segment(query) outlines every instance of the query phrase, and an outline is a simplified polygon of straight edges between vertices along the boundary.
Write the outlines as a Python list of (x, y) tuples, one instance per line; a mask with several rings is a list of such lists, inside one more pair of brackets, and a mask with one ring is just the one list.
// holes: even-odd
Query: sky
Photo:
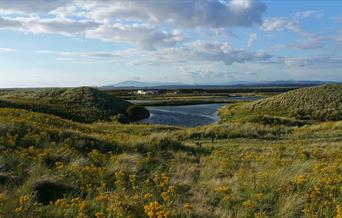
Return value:
[(332, 0), (189, 0), (128, 0), (124, 1), (114, 0), (0, 0), (0, 88), (17, 87), (80, 86), (88, 85), (93, 86), (109, 85), (128, 80), (147, 82), (168, 82), (190, 84), (218, 84), (239, 81), (312, 80), (342, 81), (342, 1)]

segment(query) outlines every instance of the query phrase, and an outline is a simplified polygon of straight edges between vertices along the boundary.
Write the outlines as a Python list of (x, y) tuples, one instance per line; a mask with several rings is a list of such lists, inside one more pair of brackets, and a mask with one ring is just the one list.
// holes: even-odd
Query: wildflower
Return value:
[(25, 195), (23, 197), (22, 195), (19, 199), (19, 201), (20, 205), (24, 205), (28, 203), (30, 199), (29, 196)]
[(3, 202), (7, 201), (6, 200), (6, 195), (4, 193), (0, 193), (0, 203)]
[(253, 207), (254, 205), (252, 201), (251, 200), (247, 200), (243, 202), (243, 205), (244, 207), (249, 209)]
[(144, 198), (146, 199), (150, 199), (154, 196), (150, 193), (148, 193), (144, 195)]
[(297, 185), (301, 185), (305, 183), (307, 180), (306, 176), (302, 175), (299, 175), (295, 177), (295, 180), (294, 180)]
[(118, 170), (120, 171), (115, 172), (115, 176), (118, 178), (120, 178), (124, 177), (125, 174), (123, 170)]
[(306, 215), (310, 215), (311, 211), (310, 209), (306, 208), (305, 208), (301, 211)]
[(168, 213), (163, 206), (159, 202), (155, 201), (154, 202), (150, 202), (150, 203), (144, 206), (144, 210), (146, 214), (149, 218), (166, 218), (168, 217)]
[(263, 194), (261, 193), (256, 193), (255, 195), (255, 199), (260, 200), (263, 196)]
[(15, 213), (19, 214), (23, 211), (23, 207), (21, 206), (16, 208), (15, 209)]
[(231, 193), (231, 189), (227, 186), (222, 186), (220, 187), (215, 189), (214, 191), (218, 193), (227, 194)]
[(223, 201), (227, 202), (231, 200), (231, 194), (232, 190), (227, 186), (223, 186), (216, 188), (214, 191), (219, 194), (223, 196), (222, 199)]
[(342, 218), (342, 206), (340, 205), (336, 205), (336, 214), (335, 218)]
[(81, 213), (83, 213), (87, 210), (88, 206), (88, 205), (86, 201), (82, 201), (80, 205), (80, 208), (79, 209)]
[(169, 196), (168, 192), (163, 192), (162, 191), (161, 196), (165, 202), (169, 201), (170, 200), (170, 196)]
[(96, 218), (103, 218), (106, 216), (101, 212), (97, 212), (95, 215)]
[(231, 200), (231, 196), (227, 195), (223, 195), (225, 196), (221, 199), (226, 202), (227, 202)]
[(56, 169), (58, 170), (62, 170), (64, 167), (64, 166), (63, 162), (55, 162)]
[(79, 205), (82, 201), (80, 197), (76, 197), (78, 198), (74, 198), (71, 200), (72, 206), (77, 205)]
[(261, 212), (255, 213), (255, 218), (263, 218), (267, 217), (264, 211), (259, 211)]
[(175, 188), (176, 190), (175, 186), (171, 185), (173, 186), (169, 186), (168, 189), (167, 193), (168, 192), (171, 193), (175, 193)]
[(137, 180), (137, 176), (134, 174), (130, 175), (129, 176), (129, 180), (131, 183), (135, 183)]
[(96, 197), (96, 200), (99, 202), (104, 202), (109, 200), (109, 194), (105, 193), (102, 193)]
[(61, 207), (63, 207), (65, 209), (69, 208), (70, 206), (68, 202), (64, 199), (58, 199), (55, 201), (55, 205)]
[(189, 203), (184, 203), (183, 206), (183, 208), (187, 210), (191, 210), (192, 208), (191, 204)]

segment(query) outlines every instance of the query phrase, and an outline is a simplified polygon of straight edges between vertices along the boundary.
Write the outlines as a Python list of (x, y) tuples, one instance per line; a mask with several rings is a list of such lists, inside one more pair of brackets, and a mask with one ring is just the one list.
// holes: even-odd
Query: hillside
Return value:
[(221, 110), (221, 116), (225, 119), (246, 119), (255, 116), (266, 115), (286, 117), (303, 120), (342, 120), (342, 85), (326, 84), (328, 85), (324, 85), (299, 89), (250, 103), (232, 106), (230, 105)]
[(149, 116), (148, 111), (140, 106), (139, 105), (139, 110), (134, 110), (135, 114), (130, 113), (131, 109), (138, 107), (130, 103), (93, 88), (87, 87), (79, 87), (81, 88), (59, 89), (48, 89), (24, 90), (0, 91), (0, 107), (5, 108), (18, 108), (55, 115), (68, 119), (81, 122), (92, 122), (100, 120), (110, 120), (114, 115), (123, 114), (127, 120), (134, 120), (144, 118)]
[[(342, 199), (340, 188), (342, 184), (340, 167), (342, 154), (341, 137), (342, 122), (326, 122), (322, 124), (302, 127), (292, 134), (287, 131), (280, 131), (261, 125), (228, 123), (218, 126), (188, 129), (138, 124), (119, 124), (115, 122), (78, 123), (47, 114), (32, 112), (27, 110), (0, 108), (0, 217), (136, 217), (148, 218), (159, 217), (332, 217), (339, 215)], [(212, 150), (210, 139), (211, 131), (219, 135)], [(271, 139), (277, 137), (282, 140)]]

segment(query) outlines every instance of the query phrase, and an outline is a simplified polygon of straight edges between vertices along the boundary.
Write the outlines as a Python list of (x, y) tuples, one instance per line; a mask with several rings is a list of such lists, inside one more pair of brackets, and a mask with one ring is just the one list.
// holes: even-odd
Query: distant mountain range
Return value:
[(148, 87), (163, 86), (184, 85), (181, 83), (175, 83), (157, 82), (153, 82), (155, 83), (149, 82), (143, 82), (131, 80), (127, 81), (125, 81), (117, 83), (111, 86), (116, 87)]
[(318, 85), (329, 83), (335, 83), (342, 84), (342, 82), (330, 81), (321, 81), (299, 80), (290, 80), (268, 81), (258, 81), (254, 82), (248, 81), (235, 81), (219, 83), (209, 83), (187, 84), (180, 83), (154, 82), (143, 82), (139, 81), (129, 80), (130, 81), (125, 81), (117, 83), (112, 85), (108, 85), (99, 87), (99, 88), (104, 90), (117, 89), (135, 89), (139, 88), (162, 89), (166, 89), (171, 88), (169, 89), (196, 88), (226, 88), (233, 87), (231, 88), (242, 87), (264, 87), (281, 86), (279, 87), (291, 86), (302, 87)]

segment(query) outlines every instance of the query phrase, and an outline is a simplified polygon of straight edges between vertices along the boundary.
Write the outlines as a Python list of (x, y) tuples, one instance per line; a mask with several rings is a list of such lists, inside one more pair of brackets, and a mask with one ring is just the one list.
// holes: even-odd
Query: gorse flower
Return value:
[(20, 197), (19, 200), (20, 205), (25, 205), (30, 201), (30, 197), (28, 195), (24, 195)]
[(95, 214), (95, 218), (105, 218), (105, 217), (104, 213), (100, 212), (98, 212)]
[(299, 175), (295, 177), (294, 181), (297, 185), (301, 185), (305, 183), (307, 181), (307, 177), (303, 175)]
[(152, 198), (154, 196), (150, 193), (146, 193), (144, 196), (144, 199), (148, 199), (147, 200)]
[(101, 194), (97, 196), (96, 199), (96, 200), (100, 202), (104, 202), (109, 201), (110, 197), (109, 193), (99, 193)]
[(159, 202), (155, 201), (154, 202), (150, 202), (150, 203), (144, 206), (144, 210), (146, 214), (149, 218), (164, 218), (168, 217), (168, 213), (164, 207)]
[(56, 167), (57, 170), (61, 170), (65, 167), (64, 166), (63, 162), (57, 162), (55, 163)]
[(243, 205), (244, 207), (249, 209), (253, 207), (254, 205), (253, 201), (251, 200), (247, 200), (243, 202)]
[(166, 202), (170, 200), (170, 197), (168, 192), (162, 192), (161, 195), (162, 199)]
[(187, 210), (191, 210), (192, 208), (191, 204), (189, 203), (184, 203), (183, 206), (183, 208)]
[(6, 200), (6, 195), (5, 194), (0, 192), (0, 203), (7, 201)]
[(67, 209), (71, 206), (70, 205), (64, 198), (60, 199), (57, 199), (54, 204), (57, 206), (62, 207), (65, 209)]

